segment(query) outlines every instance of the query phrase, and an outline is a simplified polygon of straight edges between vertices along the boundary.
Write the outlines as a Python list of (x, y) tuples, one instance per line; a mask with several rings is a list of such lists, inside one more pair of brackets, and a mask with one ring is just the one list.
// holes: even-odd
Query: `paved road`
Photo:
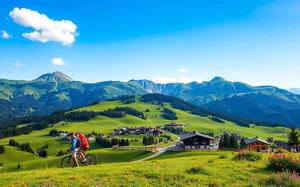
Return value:
[[(163, 147), (165, 148), (157, 148), (158, 152), (155, 154), (145, 158), (135, 161), (133, 162), (139, 162), (149, 160), (158, 156), (166, 152), (166, 151), (168, 147)], [(173, 146), (168, 146), (170, 147), (174, 146), (172, 145)]]
[[(155, 154), (145, 158), (135, 161), (133, 162), (139, 162), (148, 160), (156, 157), (166, 152), (169, 147), (173, 147), (175, 145), (170, 145), (172, 146), (168, 146), (163, 148), (157, 148), (157, 151), (159, 151)], [(179, 141), (180, 137), (178, 135), (174, 134), (172, 134), (177, 136), (177, 140), (174, 142)]]

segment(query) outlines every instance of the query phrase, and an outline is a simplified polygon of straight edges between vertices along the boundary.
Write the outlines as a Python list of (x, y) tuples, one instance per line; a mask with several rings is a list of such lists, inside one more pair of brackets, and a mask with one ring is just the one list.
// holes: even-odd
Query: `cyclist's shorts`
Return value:
[(71, 153), (72, 158), (76, 158), (76, 153), (80, 150), (78, 148), (76, 149), (74, 149)]

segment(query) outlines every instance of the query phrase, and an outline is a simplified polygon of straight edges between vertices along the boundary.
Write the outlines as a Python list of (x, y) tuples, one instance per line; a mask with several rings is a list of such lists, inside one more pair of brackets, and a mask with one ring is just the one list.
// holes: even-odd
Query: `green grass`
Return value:
[(49, 145), (49, 148), (47, 150), (49, 156), (56, 156), (57, 153), (61, 150), (65, 151), (71, 146), (67, 143), (62, 142), (60, 138), (53, 138), (47, 135), (50, 130), (51, 129), (45, 129), (41, 131), (35, 131), (32, 133), (28, 135), (25, 135), (8, 138), (2, 139), (0, 140), (0, 144), (4, 145), (8, 145), (10, 139), (13, 139), (20, 143), (23, 143), (28, 142), (35, 150), (47, 144)]
[[(55, 168), (55, 167), (59, 168), (62, 166), (60, 165), (61, 159), (65, 156), (57, 157), (42, 158), (29, 153), (14, 149), (10, 147), (6, 147), (8, 152), (0, 156), (1, 163), (3, 159), (3, 162), (6, 166), (0, 169), (0, 173), (5, 172), (18, 171), (17, 166), (20, 162), (21, 170), (29, 170), (45, 168)], [(136, 151), (122, 151), (124, 150), (117, 151), (110, 149), (99, 149), (97, 150), (87, 151), (87, 154), (96, 154), (99, 160), (98, 164), (108, 163), (123, 162), (129, 162), (141, 159), (145, 157), (150, 156), (155, 153), (148, 152)]]
[[(234, 133), (238, 133), (246, 137), (251, 138), (258, 136), (262, 139), (267, 139), (267, 137), (272, 137), (277, 140), (287, 140), (287, 134), (289, 131), (289, 129), (284, 127), (266, 127), (251, 125), (252, 128), (248, 128), (239, 126), (231, 122), (227, 121), (223, 124), (219, 123), (213, 121), (207, 117), (202, 117), (195, 115), (190, 114), (184, 111), (178, 110), (173, 108), (167, 103), (164, 105), (176, 112), (178, 118), (177, 122), (188, 125), (185, 130), (190, 131), (196, 130), (202, 132), (212, 132), (216, 135), (225, 132)], [(154, 127), (159, 126), (170, 123), (170, 120), (164, 120), (161, 116), (161, 111), (157, 110), (157, 105), (150, 104), (139, 102), (139, 99), (135, 99), (138, 101), (136, 103), (128, 104), (123, 104), (119, 101), (107, 102), (103, 102), (96, 105), (86, 107), (79, 109), (80, 111), (85, 110), (102, 111), (111, 108), (128, 106), (140, 111), (145, 111), (148, 109), (151, 111), (147, 113), (145, 112), (143, 113), (148, 116), (147, 120), (139, 120), (134, 117), (128, 118), (125, 120), (113, 119), (114, 121), (116, 120), (119, 125), (132, 126), (134, 127), (137, 124)], [(97, 118), (99, 123), (103, 123), (105, 127), (109, 126), (115, 128), (119, 126), (110, 121), (101, 120), (102, 117)], [(104, 131), (110, 129), (108, 128), (104, 129), (100, 129)], [(157, 118), (154, 117), (157, 116)]]
[[(3, 163), (8, 165), (13, 164), (19, 163), (24, 161), (25, 160), (36, 160), (40, 159), (40, 157), (27, 152), (22, 151), (17, 148), (8, 146), (5, 146), (5, 154), (0, 154), (0, 163)], [(1, 172), (1, 168), (0, 170)]]
[[(4, 186), (19, 186), (23, 185), (32, 186), (62, 186), (145, 186), (233, 186), (267, 186), (265, 183), (269, 176), (269, 172), (266, 171), (263, 161), (252, 162), (246, 161), (233, 161), (230, 152), (217, 152), (213, 153), (208, 156), (206, 152), (189, 152), (185, 153), (172, 153), (168, 159), (159, 159), (137, 163), (122, 163), (104, 164), (92, 167), (84, 167), (73, 169), (63, 169), (51, 168), (35, 170), (0, 174), (0, 183)], [(228, 158), (220, 160), (218, 154), (230, 154)], [(264, 158), (267, 158), (268, 154), (263, 154)]]
[[(147, 126), (152, 127), (161, 126), (172, 121), (161, 118), (162, 111), (157, 109), (157, 105), (141, 103), (138, 98), (136, 103), (128, 104), (123, 104), (119, 101), (107, 102), (103, 102), (95, 105), (82, 108), (76, 110), (89, 110), (102, 111), (111, 108), (128, 106), (143, 112), (148, 116), (147, 120), (128, 115), (122, 118), (110, 118), (102, 116), (98, 116), (91, 120), (86, 122), (61, 122), (56, 124), (52, 127), (39, 131), (35, 131), (27, 135), (13, 137), (11, 138), (20, 143), (28, 142), (35, 149), (40, 148), (46, 144), (49, 144), (49, 148), (47, 149), (49, 158), (45, 159), (37, 158), (33, 154), (33, 157), (24, 157), (24, 167), (30, 169), (43, 165), (42, 163), (49, 160), (48, 167), (56, 166), (57, 161), (56, 155), (61, 150), (66, 151), (70, 146), (68, 143), (62, 142), (60, 138), (55, 138), (48, 136), (49, 131), (52, 129), (62, 130), (70, 132), (75, 132), (90, 133), (94, 131), (107, 134), (112, 133), (115, 128), (126, 126), (133, 127)], [(215, 122), (206, 117), (202, 117), (190, 114), (186, 112), (171, 108), (169, 104), (165, 103), (166, 107), (170, 108), (177, 113), (178, 118), (177, 122), (187, 125), (185, 130), (190, 131), (195, 130), (199, 132), (212, 132), (216, 135), (224, 131), (231, 133), (238, 133), (244, 136), (251, 138), (258, 136), (262, 139), (266, 139), (268, 137), (274, 137), (275, 140), (288, 140), (286, 135), (289, 129), (281, 127), (272, 128), (268, 127), (261, 127), (252, 125), (252, 128), (247, 128), (238, 126), (231, 122), (227, 121), (223, 124)], [(139, 136), (120, 136), (120, 138), (136, 139), (140, 140), (136, 143), (131, 143), (131, 146), (142, 146), (142, 139), (143, 135)], [(90, 147), (94, 151), (99, 151), (99, 153), (105, 153), (109, 156), (114, 154), (114, 151), (110, 152), (103, 151), (100, 146), (93, 142)], [(123, 157), (123, 152), (117, 152), (112, 162), (117, 161), (127, 161), (138, 155), (134, 154), (127, 158), (128, 159), (121, 160), (117, 157)], [(17, 163), (23, 161), (18, 158), (18, 156), (24, 153), (15, 149), (16, 154), (11, 154), (11, 160), (15, 160), (13, 168)], [(160, 144), (159, 147), (168, 146), (174, 144), (178, 137), (171, 135), (174, 142)], [(10, 138), (0, 139), (0, 145), (8, 145), (9, 140)], [(8, 161), (6, 153), (5, 153), (1, 160)], [(151, 112), (145, 112), (147, 108)], [(29, 167), (25, 167), (27, 163)]]

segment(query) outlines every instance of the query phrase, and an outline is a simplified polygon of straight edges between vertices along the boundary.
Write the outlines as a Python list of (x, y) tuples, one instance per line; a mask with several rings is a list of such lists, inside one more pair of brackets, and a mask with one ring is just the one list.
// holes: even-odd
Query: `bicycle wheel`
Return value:
[(65, 157), (64, 157), (61, 162), (61, 167), (64, 168), (69, 168), (74, 166), (74, 161), (70, 155)]
[(86, 160), (85, 164), (88, 166), (89, 165), (96, 165), (98, 161), (98, 159), (96, 155), (92, 154), (88, 154), (87, 156), (86, 154)]

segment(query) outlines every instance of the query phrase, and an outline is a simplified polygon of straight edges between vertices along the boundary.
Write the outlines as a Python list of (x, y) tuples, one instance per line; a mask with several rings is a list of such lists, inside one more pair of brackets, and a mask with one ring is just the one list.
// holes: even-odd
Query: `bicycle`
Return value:
[[(76, 157), (78, 161), (82, 164), (87, 165), (85, 166), (96, 165), (98, 161), (98, 157), (96, 155), (92, 154), (87, 154), (87, 156), (85, 152), (83, 152), (85, 156), (86, 160), (84, 163), (83, 160), (81, 156), (79, 155), (81, 154), (76, 154)], [(62, 160), (61, 163), (61, 167), (64, 168), (74, 167), (75, 164), (73, 159), (71, 155), (67, 155), (69, 156), (65, 156)]]

